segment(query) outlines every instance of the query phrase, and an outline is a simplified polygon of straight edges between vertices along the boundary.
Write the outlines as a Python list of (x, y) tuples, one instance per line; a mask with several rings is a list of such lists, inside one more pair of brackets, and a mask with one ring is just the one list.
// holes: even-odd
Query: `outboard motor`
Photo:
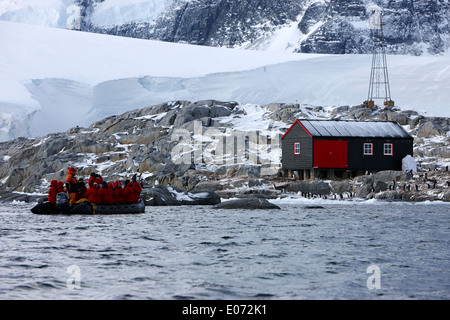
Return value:
[(69, 198), (67, 194), (68, 193), (61, 192), (57, 194), (56, 201), (56, 205), (58, 206), (65, 205), (69, 203)]

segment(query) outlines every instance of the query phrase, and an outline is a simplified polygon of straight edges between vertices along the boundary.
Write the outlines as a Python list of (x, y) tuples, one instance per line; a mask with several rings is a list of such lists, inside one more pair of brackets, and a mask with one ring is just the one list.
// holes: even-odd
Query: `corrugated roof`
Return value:
[(374, 121), (366, 121), (362, 122), (356, 121), (317, 120), (298, 120), (312, 136), (319, 137), (377, 137), (406, 138), (411, 138), (411, 136), (398, 124), (394, 122)]

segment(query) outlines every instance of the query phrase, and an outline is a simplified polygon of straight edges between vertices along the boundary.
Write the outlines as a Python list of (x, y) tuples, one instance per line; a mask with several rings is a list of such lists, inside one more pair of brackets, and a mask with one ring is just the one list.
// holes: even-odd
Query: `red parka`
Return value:
[(134, 191), (133, 196), (133, 202), (138, 202), (140, 198), (140, 194), (142, 191), (142, 189), (140, 183), (136, 181), (136, 182), (133, 183), (133, 187)]
[(124, 201), (124, 190), (121, 185), (121, 182), (119, 181), (115, 181), (114, 184), (114, 197), (115, 203), (123, 203)]
[(57, 193), (66, 193), (67, 191), (64, 185), (64, 182), (60, 181), (58, 181), (57, 184)]
[(104, 182), (98, 192), (99, 195), (101, 200), (101, 203), (110, 204), (110, 203), (114, 203), (114, 193), (113, 189), (108, 187), (106, 183), (107, 182)]
[(88, 184), (89, 188), (92, 188), (96, 178), (94, 173), (92, 173), (89, 178), (88, 180)]
[(57, 180), (53, 180), (52, 179), (51, 184), (48, 194), (48, 201), (52, 203), (56, 204), (56, 197), (58, 192), (57, 189), (58, 185), (58, 181)]
[(108, 182), (107, 193), (105, 200), (104, 198), (104, 203), (115, 203), (114, 194), (114, 189), (113, 184), (111, 181), (109, 184)]
[(135, 201), (134, 200), (135, 196), (134, 195), (134, 191), (133, 182), (129, 182), (131, 183), (126, 184), (124, 191), (124, 202), (130, 203)]
[(101, 186), (103, 182), (104, 182), (102, 177), (99, 175), (97, 175), (95, 180), (93, 181), (97, 183), (98, 183), (99, 187)]
[(89, 187), (92, 187), (94, 183), (97, 183), (99, 187), (100, 186), (101, 186), (103, 182), (103, 178), (99, 175), (94, 173), (91, 173), (90, 178), (89, 176), (88, 183)]
[(101, 199), (98, 193), (99, 193), (98, 183), (94, 183), (92, 187), (87, 190), (86, 194), (85, 194), (88, 200), (89, 201), (96, 204), (101, 203)]

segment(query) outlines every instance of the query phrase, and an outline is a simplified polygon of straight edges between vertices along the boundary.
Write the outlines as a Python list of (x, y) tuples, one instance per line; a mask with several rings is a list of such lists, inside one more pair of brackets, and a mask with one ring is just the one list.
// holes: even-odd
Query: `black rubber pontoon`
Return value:
[(83, 214), (87, 215), (98, 214), (126, 214), (145, 213), (145, 206), (144, 202), (141, 198), (140, 201), (135, 203), (107, 204), (98, 204), (95, 213), (93, 206), (90, 202), (83, 202), (71, 207), (67, 204), (57, 205), (49, 202), (45, 202), (39, 203), (34, 207), (30, 210), (34, 214), (50, 215), (59, 214)]

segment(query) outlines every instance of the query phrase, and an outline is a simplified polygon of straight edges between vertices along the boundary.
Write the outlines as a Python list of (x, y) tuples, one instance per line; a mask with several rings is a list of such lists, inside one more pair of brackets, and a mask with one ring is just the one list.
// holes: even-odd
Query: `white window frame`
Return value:
[[(391, 143), (384, 143), (383, 146), (383, 155), (388, 156), (393, 156), (393, 144)], [(387, 153), (386, 151), (386, 147), (389, 146), (390, 146), (390, 153)]]
[[(363, 146), (363, 155), (373, 155), (373, 143), (364, 143)], [(366, 146), (370, 146), (370, 154), (367, 149), (367, 152), (366, 150)]]
[[(294, 142), (294, 155), (300, 155), (300, 142)], [(297, 145), (298, 147), (298, 152), (297, 149)]]

